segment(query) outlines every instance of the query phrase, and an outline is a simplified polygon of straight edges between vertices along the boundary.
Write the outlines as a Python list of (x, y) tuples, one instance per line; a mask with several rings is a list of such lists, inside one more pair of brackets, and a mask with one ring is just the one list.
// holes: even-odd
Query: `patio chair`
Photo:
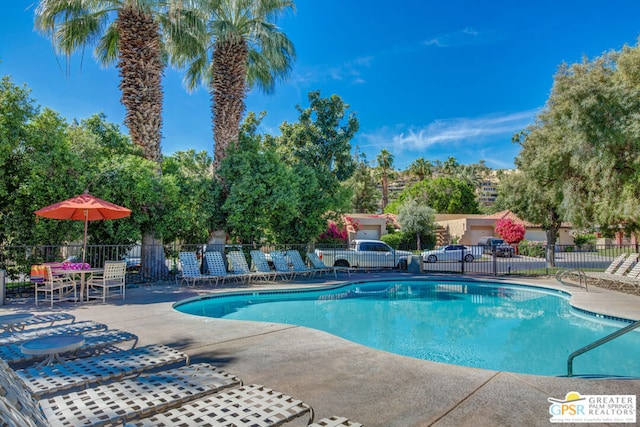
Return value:
[(238, 280), (245, 282), (246, 276), (242, 274), (229, 273), (225, 265), (223, 256), (221, 252), (215, 251), (210, 251), (205, 253), (205, 256), (209, 274), (213, 276), (217, 277), (216, 284), (221, 279), (223, 285), (227, 278)]
[[(51, 266), (45, 265), (45, 274), (42, 283), (34, 282), (35, 292), (35, 305), (38, 306), (38, 295), (43, 292), (44, 298), (50, 300), (50, 306), (53, 307), (54, 302), (69, 301), (67, 300), (77, 301), (76, 282), (70, 276), (63, 276), (57, 277), (52, 274)], [(71, 293), (73, 293), (73, 298), (70, 298)]]
[(315, 252), (307, 253), (307, 257), (310, 261), (312, 265), (316, 270), (317, 272), (322, 273), (328, 273), (333, 272), (335, 278), (337, 278), (337, 272), (340, 271), (347, 272), (350, 277), (351, 275), (351, 270), (349, 267), (331, 266), (327, 266), (319, 257)]
[(186, 402), (227, 388), (241, 385), (241, 381), (236, 377), (220, 370), (209, 364), (198, 364), (139, 376), (66, 394), (57, 395), (37, 401), (33, 398), (16, 373), (6, 368), (0, 375), (0, 388), (5, 390), (2, 403), (14, 408), (12, 415), (17, 411), (25, 418), (22, 423), (9, 425), (32, 426), (121, 425), (129, 420), (142, 417), (180, 405)]
[(232, 251), (227, 254), (227, 257), (234, 273), (244, 275), (248, 281), (255, 278), (260, 280), (267, 281), (268, 279), (267, 274), (259, 271), (252, 272), (250, 269), (244, 254), (240, 251)]
[(69, 324), (59, 325), (30, 329), (23, 331), (0, 335), (0, 345), (5, 345), (27, 341), (43, 336), (62, 335), (77, 335), (93, 331), (106, 330), (108, 325), (91, 321), (82, 321)]
[(187, 365), (189, 364), (189, 355), (164, 345), (149, 345), (147, 346), (84, 358), (76, 359), (39, 367), (29, 367), (15, 371), (34, 397), (40, 399), (44, 396), (73, 388), (84, 387), (94, 384), (117, 380), (139, 374), (149, 370), (181, 363)]
[(267, 259), (265, 253), (259, 250), (251, 250), (250, 254), (254, 267), (256, 271), (262, 273), (266, 276), (267, 280), (274, 280), (277, 276), (277, 272), (271, 269)]
[(177, 283), (179, 278), (179, 284), (184, 283), (194, 285), (198, 282), (207, 282), (211, 284), (215, 281), (216, 285), (218, 280), (217, 276), (207, 275), (202, 274), (200, 270), (200, 265), (195, 252), (179, 252), (179, 258), (181, 266), (181, 273), (175, 277)]
[(283, 252), (279, 251), (271, 251), (270, 253), (271, 259), (274, 265), (277, 276), (278, 275), (284, 280), (289, 280), (294, 279), (297, 273), (291, 269), (285, 257)]
[(102, 296), (102, 302), (105, 303), (107, 297), (112, 289), (115, 289), (121, 295), (123, 300), (125, 299), (126, 286), (125, 282), (126, 270), (126, 261), (105, 261), (104, 270), (102, 273), (93, 274), (87, 282), (87, 301), (92, 291), (98, 291)]
[(315, 276), (316, 270), (308, 267), (304, 262), (300, 254), (297, 250), (288, 250), (286, 253), (286, 258), (288, 258), (291, 263), (293, 272), (298, 275), (305, 275), (312, 279)]
[[(65, 359), (69, 359), (79, 357), (86, 357), (103, 353), (109, 353), (122, 350), (115, 345), (122, 345), (128, 342), (132, 342), (130, 349), (135, 347), (138, 340), (137, 336), (128, 332), (112, 329), (101, 331), (94, 331), (81, 334), (85, 340), (84, 344), (77, 350), (71, 353), (67, 353), (62, 355)], [(45, 359), (45, 355), (24, 354), (21, 350), (21, 343), (10, 343), (12, 344), (0, 345), (0, 359), (11, 365), (22, 367), (26, 364), (36, 362)]]
[(313, 409), (306, 403), (285, 394), (260, 385), (252, 384), (220, 393), (208, 395), (197, 400), (188, 402), (177, 408), (139, 420), (133, 421), (127, 425), (143, 427), (173, 426), (178, 425), (194, 427), (223, 426), (278, 426), (308, 414), (307, 425), (313, 421)]

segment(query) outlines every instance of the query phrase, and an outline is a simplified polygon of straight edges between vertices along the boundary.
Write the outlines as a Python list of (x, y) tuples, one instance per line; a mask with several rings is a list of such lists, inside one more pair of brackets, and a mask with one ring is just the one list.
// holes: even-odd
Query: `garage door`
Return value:
[(362, 226), (362, 228), (356, 232), (356, 238), (359, 239), (364, 239), (379, 240), (380, 236), (380, 231), (379, 227), (373, 226), (368, 227), (366, 226)]

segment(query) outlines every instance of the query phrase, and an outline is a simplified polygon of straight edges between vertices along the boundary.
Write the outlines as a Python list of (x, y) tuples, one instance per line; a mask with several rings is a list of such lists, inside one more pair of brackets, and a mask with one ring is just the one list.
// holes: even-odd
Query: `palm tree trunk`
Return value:
[(246, 41), (241, 38), (227, 38), (215, 43), (212, 60), (213, 66), (213, 73), (211, 85), (214, 143), (214, 169), (217, 170), (230, 145), (237, 144), (240, 125), (245, 109), (247, 60), (248, 56), (248, 47)]
[[(161, 153), (163, 92), (162, 83), (164, 64), (162, 57), (162, 42), (159, 25), (152, 15), (128, 3), (119, 10), (116, 24), (119, 36), (119, 57), (118, 66), (121, 79), (120, 87), (122, 95), (120, 100), (126, 109), (125, 124), (128, 128), (132, 142), (143, 149), (144, 157), (148, 160), (156, 162), (158, 180), (162, 175), (160, 164), (162, 159)], [(142, 240), (141, 272), (146, 279), (157, 279), (165, 276), (167, 270), (161, 236), (156, 235), (153, 230), (144, 232)], [(153, 224), (153, 217), (149, 221)]]

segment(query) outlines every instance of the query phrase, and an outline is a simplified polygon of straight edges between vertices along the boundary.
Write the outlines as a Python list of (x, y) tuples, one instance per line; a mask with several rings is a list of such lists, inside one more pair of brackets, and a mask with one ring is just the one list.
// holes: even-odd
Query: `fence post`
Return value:
[(0, 270), (0, 305), (4, 305), (5, 303), (6, 285), (5, 287), (6, 277), (6, 271), (1, 269)]
[(496, 276), (498, 275), (497, 270), (497, 250), (495, 246), (493, 246), (492, 249), (492, 261), (493, 271), (493, 275)]

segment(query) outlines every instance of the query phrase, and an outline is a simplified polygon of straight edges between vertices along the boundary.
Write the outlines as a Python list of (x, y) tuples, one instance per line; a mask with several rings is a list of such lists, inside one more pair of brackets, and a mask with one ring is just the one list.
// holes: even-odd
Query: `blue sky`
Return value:
[[(485, 161), (491, 168), (510, 168), (519, 148), (510, 141), (513, 134), (529, 124), (548, 98), (556, 69), (563, 62), (573, 63), (626, 45), (636, 45), (640, 30), (640, 3), (630, 0), (591, 1), (489, 1), (459, 0), (437, 1), (326, 0), (297, 2), (297, 11), (278, 23), (295, 44), (298, 57), (290, 79), (279, 84), (271, 96), (254, 90), (247, 96), (248, 111), (267, 111), (261, 131), (277, 135), (280, 123), (297, 121), (296, 105), (307, 106), (307, 93), (319, 89), (323, 96), (340, 95), (360, 120), (360, 131), (352, 143), (372, 161), (383, 148), (393, 153), (395, 169), (405, 169), (416, 157), (443, 161), (452, 156), (464, 164)], [(119, 101), (117, 69), (100, 69), (89, 50), (73, 57), (68, 70), (64, 58), (56, 57), (49, 40), (33, 31), (33, 0), (4, 0), (0, 17), (0, 75), (10, 75), (14, 84), (27, 84), (37, 104), (54, 109), (70, 120), (104, 112), (108, 120), (122, 125), (124, 110)], [(203, 88), (189, 94), (183, 87), (181, 73), (167, 68), (164, 83), (165, 97), (162, 151), (166, 154), (188, 149), (205, 150), (213, 154), (210, 96)]]

